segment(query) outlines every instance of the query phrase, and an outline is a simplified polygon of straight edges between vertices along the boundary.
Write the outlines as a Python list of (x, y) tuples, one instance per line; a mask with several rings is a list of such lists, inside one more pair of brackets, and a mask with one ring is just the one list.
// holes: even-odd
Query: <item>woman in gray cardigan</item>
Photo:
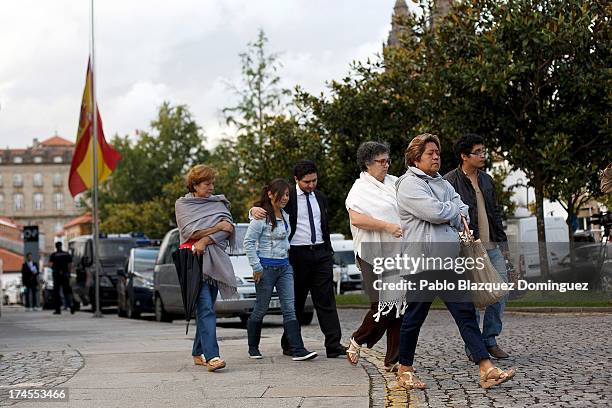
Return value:
[[(440, 168), (440, 141), (436, 135), (424, 134), (416, 137), (411, 141), (405, 153), (405, 160), (408, 168), (405, 174), (397, 180), (396, 184), (399, 212), (404, 234), (404, 247), (409, 257), (428, 257), (458, 258), (460, 249), (458, 231), (463, 231), (461, 215), (468, 216), (468, 209), (453, 188), (438, 172)], [(514, 369), (504, 371), (492, 365), (477, 322), (473, 303), (465, 301), (453, 301), (445, 295), (440, 294), (453, 317), (464, 341), (480, 368), (480, 387), (489, 388), (510, 380), (515, 374)], [(427, 386), (415, 376), (413, 366), (414, 356), (420, 329), (426, 318), (431, 304), (431, 298), (426, 301), (414, 301), (408, 304), (403, 320), (400, 333), (399, 384), (407, 388), (423, 389)], [(438, 271), (423, 267), (413, 271), (422, 279), (431, 279)]]

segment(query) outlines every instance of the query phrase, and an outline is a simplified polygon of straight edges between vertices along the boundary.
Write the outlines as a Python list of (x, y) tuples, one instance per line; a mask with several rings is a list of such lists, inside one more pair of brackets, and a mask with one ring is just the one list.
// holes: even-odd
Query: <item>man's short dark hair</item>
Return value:
[(299, 180), (303, 179), (307, 174), (317, 173), (317, 169), (315, 163), (309, 160), (300, 160), (295, 164), (294, 169), (294, 176)]
[(58, 251), (59, 250), (62, 248), (62, 243), (63, 242), (59, 241), (55, 243), (55, 247)]
[(463, 163), (461, 155), (463, 154), (468, 155), (470, 154), (474, 146), (480, 144), (484, 144), (484, 139), (480, 135), (472, 133), (468, 133), (463, 135), (460, 139), (455, 142), (453, 149), (455, 155), (459, 163)]
[(368, 141), (361, 144), (358, 149), (356, 154), (358, 163), (362, 171), (367, 171), (367, 165), (372, 163), (376, 156), (383, 154), (389, 154), (390, 150), (389, 145), (385, 143), (373, 141)]

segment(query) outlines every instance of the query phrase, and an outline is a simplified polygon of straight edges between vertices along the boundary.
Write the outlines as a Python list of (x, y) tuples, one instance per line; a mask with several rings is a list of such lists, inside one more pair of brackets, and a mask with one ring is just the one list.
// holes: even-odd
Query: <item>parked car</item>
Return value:
[(18, 282), (9, 282), (5, 287), (3, 292), (4, 296), (3, 301), (5, 305), (18, 304), (22, 304), (22, 299), (21, 294), (22, 292), (21, 279), (20, 277)]
[(153, 275), (155, 264), (159, 251), (159, 247), (142, 247), (140, 248), (131, 248), (130, 254), (123, 270), (118, 273), (117, 287), (117, 312), (120, 317), (136, 318), (140, 317), (141, 313), (154, 313), (154, 288)]
[[(173, 229), (167, 233), (162, 242), (156, 262), (154, 274), (155, 300), (155, 312), (156, 320), (168, 322), (176, 318), (184, 318), (184, 308), (176, 269), (172, 259), (172, 254), (179, 246), (179, 234), (178, 229)], [(248, 224), (240, 223), (235, 225), (236, 247), (227, 249), (237, 280), (238, 299), (225, 300), (220, 297), (217, 298), (215, 309), (218, 317), (239, 317), (244, 325), (252, 311), (256, 296), (255, 284), (252, 275), (252, 271), (242, 245)], [(310, 324), (313, 318), (314, 310), (311, 297), (308, 295), (301, 324)], [(270, 301), (269, 314), (281, 314), (279, 296), (274, 292)]]
[[(536, 280), (540, 278), (541, 274), (540, 268), (539, 249), (537, 233), (536, 217), (508, 219), (507, 228), (506, 232), (510, 251), (511, 262), (518, 270), (519, 277), (531, 280)], [(569, 238), (567, 225), (563, 217), (545, 217), (545, 229), (548, 258), (551, 271), (569, 252)]]
[(333, 257), (334, 261), (334, 282), (336, 283), (337, 293), (341, 294), (347, 291), (362, 289), (362, 277), (361, 272), (356, 265), (356, 260), (353, 248), (353, 240), (336, 239), (332, 239), (331, 242), (334, 253)]
[(600, 289), (608, 291), (612, 290), (612, 244), (608, 243), (577, 243), (574, 252), (574, 264), (569, 254), (564, 257), (551, 271), (551, 276), (554, 280), (568, 282), (589, 282), (591, 288)]
[[(118, 278), (118, 271), (123, 269), (132, 248), (149, 245), (150, 241), (140, 234), (102, 235), (99, 240), (100, 286), (100, 308), (117, 306), (117, 293), (116, 286)], [(73, 271), (71, 275), (71, 285), (74, 297), (75, 307), (78, 311), (81, 305), (91, 305), (92, 310), (95, 309), (95, 271), (93, 265), (93, 239), (91, 235), (84, 235), (70, 240), (68, 247), (73, 259)]]

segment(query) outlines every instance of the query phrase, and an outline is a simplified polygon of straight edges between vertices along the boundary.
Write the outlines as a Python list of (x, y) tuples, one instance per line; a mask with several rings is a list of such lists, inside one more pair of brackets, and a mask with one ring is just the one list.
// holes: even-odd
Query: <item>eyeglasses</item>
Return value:
[(477, 150), (473, 152), (470, 152), (469, 155), (473, 155), (477, 156), (486, 157), (488, 154), (488, 150), (484, 149), (482, 150)]
[(381, 166), (390, 165), (391, 163), (391, 159), (373, 159), (373, 161), (381, 165)]

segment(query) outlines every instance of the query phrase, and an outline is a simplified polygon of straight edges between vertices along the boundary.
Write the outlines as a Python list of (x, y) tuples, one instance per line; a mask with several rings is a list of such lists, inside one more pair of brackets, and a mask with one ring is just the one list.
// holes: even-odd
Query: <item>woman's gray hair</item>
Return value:
[(368, 141), (362, 143), (359, 147), (356, 154), (358, 163), (362, 172), (367, 170), (367, 165), (372, 163), (376, 156), (383, 154), (390, 154), (390, 149), (388, 144), (384, 142)]

